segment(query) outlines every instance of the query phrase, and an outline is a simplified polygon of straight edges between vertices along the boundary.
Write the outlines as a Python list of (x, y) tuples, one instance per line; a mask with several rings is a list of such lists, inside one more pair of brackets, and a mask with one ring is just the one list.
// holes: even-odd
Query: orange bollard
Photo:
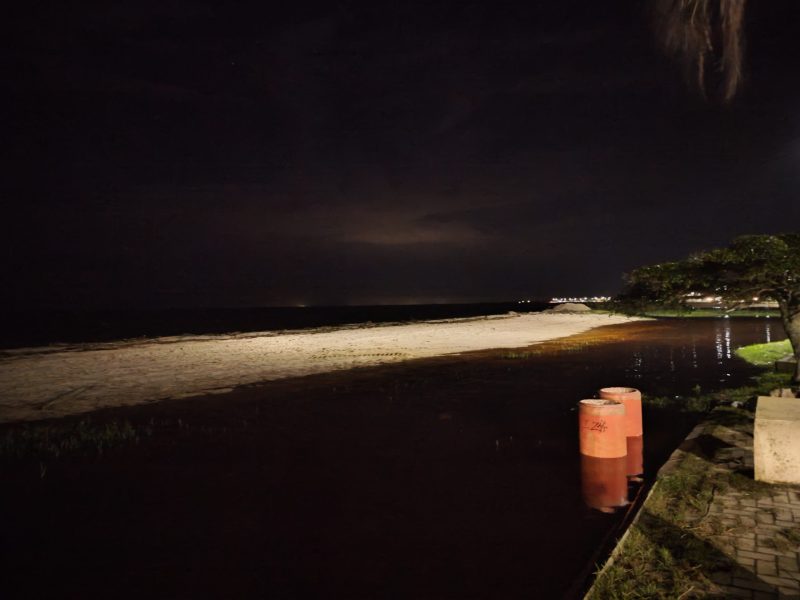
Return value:
[(641, 475), (644, 473), (643, 462), (643, 436), (638, 436), (634, 437), (626, 437), (627, 451), (626, 469), (628, 477), (636, 477)]
[(621, 507), (628, 505), (628, 481), (626, 475), (626, 457), (612, 458), (599, 458), (581, 455), (581, 490), (584, 503), (590, 507), (605, 512), (612, 512), (613, 508)]
[(584, 399), (579, 402), (579, 435), (580, 453), (584, 455), (599, 458), (614, 458), (625, 457), (627, 453), (625, 430), (625, 406), (612, 400), (600, 399)]
[(642, 416), (642, 403), (640, 391), (634, 388), (626, 387), (608, 387), (600, 390), (599, 394), (600, 398), (617, 401), (625, 405), (626, 415), (625, 433), (627, 437), (635, 437), (643, 435)]

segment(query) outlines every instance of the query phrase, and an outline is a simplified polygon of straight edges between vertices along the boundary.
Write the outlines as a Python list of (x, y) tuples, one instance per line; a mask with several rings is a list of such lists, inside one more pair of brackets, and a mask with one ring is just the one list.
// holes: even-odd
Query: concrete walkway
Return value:
[[(731, 568), (711, 574), (711, 579), (719, 585), (726, 596), (737, 598), (800, 598), (800, 486), (770, 486), (764, 485), (751, 493), (731, 488), (716, 491), (706, 519), (714, 521), (716, 531), (721, 528), (720, 533), (708, 536), (708, 541), (732, 560)], [(704, 433), (719, 441), (720, 446), (712, 456), (713, 469), (727, 470), (733, 473), (751, 473), (753, 468), (753, 430), (752, 423), (730, 427), (717, 425)]]

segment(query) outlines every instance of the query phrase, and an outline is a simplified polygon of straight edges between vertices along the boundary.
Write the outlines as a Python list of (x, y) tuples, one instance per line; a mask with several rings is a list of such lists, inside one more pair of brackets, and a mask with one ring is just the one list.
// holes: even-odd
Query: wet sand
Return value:
[(132, 405), (211, 393), (225, 393), (236, 387), (265, 381), (485, 349), (521, 347), (583, 332), (599, 326), (629, 322), (630, 318), (616, 315), (532, 313), (528, 314), (371, 327), (365, 326), (280, 334), (267, 332), (231, 335), (169, 337), (139, 341), (0, 351), (0, 423), (43, 419), (87, 412), (107, 407)]
[[(640, 322), (603, 328), (534, 346), (526, 352), (486, 351), (285, 379), (242, 388), (229, 394), (102, 410), (91, 415), (94, 423), (129, 421), (140, 434), (139, 442), (97, 454), (67, 456), (42, 462), (36, 459), (5, 466), (0, 511), (8, 517), (0, 541), (0, 559), (5, 569), (4, 591), (9, 597), (118, 598), (166, 597), (385, 598), (574, 598), (621, 522), (622, 514), (604, 514), (582, 505), (574, 403), (607, 385), (633, 385), (649, 393), (689, 394), (697, 384), (707, 391), (725, 384), (739, 385), (754, 371), (731, 354), (736, 345), (764, 341), (764, 322), (694, 322)], [(649, 478), (694, 424), (692, 416), (652, 409), (645, 412), (645, 469)], [(0, 426), (0, 434), (25, 425)]]

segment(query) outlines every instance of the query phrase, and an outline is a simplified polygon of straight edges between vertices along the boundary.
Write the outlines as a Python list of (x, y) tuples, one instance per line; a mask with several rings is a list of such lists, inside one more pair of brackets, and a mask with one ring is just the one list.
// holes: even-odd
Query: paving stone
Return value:
[(778, 597), (782, 600), (800, 600), (800, 594), (793, 590), (788, 588), (779, 588), (779, 595)]
[(762, 524), (773, 525), (774, 523), (774, 516), (771, 514), (763, 511), (756, 513), (756, 519), (758, 523)]
[(800, 582), (800, 573), (796, 570), (786, 570), (779, 567), (778, 572), (778, 576), (783, 578), (792, 579)]
[(795, 590), (800, 590), (800, 581), (793, 579), (773, 576), (765, 575), (759, 578), (769, 584), (779, 587), (787, 588)]
[(727, 515), (733, 515), (737, 516), (741, 518), (749, 518), (753, 519), (758, 508), (754, 507), (747, 507), (743, 506), (737, 509), (723, 509), (716, 512), (721, 512)]
[(754, 600), (775, 600), (779, 598), (779, 594), (776, 592), (772, 592), (756, 591), (753, 596)]
[(737, 539), (735, 542), (736, 547), (740, 550), (755, 551), (755, 540), (751, 539)]
[(757, 545), (762, 547), (774, 549), (776, 547), (775, 540), (775, 536), (777, 532), (769, 532), (771, 533), (766, 535), (759, 533), (757, 536)]
[[(767, 576), (757, 578), (734, 578), (733, 583), (734, 586), (753, 590), (766, 591), (775, 591), (775, 586), (767, 580)], [(772, 579), (779, 579), (776, 577), (772, 577)]]
[(756, 571), (759, 576), (767, 575), (778, 576), (776, 563), (774, 559), (772, 560), (761, 559), (756, 561)]
[(766, 560), (774, 559), (775, 555), (774, 553), (767, 553), (756, 551), (755, 552), (742, 550), (737, 553), (741, 557), (756, 559), (768, 559)]
[(798, 569), (798, 563), (796, 557), (790, 556), (781, 556), (777, 558), (779, 568), (784, 569), (782, 570), (797, 571)]
[(740, 588), (732, 586), (721, 586), (725, 598), (753, 598), (753, 594), (752, 590)]

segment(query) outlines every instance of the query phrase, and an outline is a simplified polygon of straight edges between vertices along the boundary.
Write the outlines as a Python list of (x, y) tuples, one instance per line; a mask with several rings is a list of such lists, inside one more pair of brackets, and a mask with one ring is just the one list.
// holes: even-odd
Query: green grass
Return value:
[(712, 409), (717, 402), (716, 397), (708, 394), (699, 394), (694, 396), (679, 396), (675, 397), (667, 396), (643, 396), (642, 401), (644, 405), (653, 408), (663, 409), (691, 413), (706, 413)]
[(753, 379), (753, 384), (731, 389), (726, 389), (712, 393), (703, 393), (700, 386), (696, 386), (692, 394), (687, 396), (657, 396), (643, 395), (642, 401), (645, 406), (653, 408), (701, 414), (710, 412), (713, 408), (724, 405), (729, 405), (735, 402), (742, 406), (748, 407), (753, 404), (757, 396), (768, 395), (773, 389), (789, 386), (790, 378), (789, 374), (770, 371), (764, 371)]
[(792, 349), (789, 339), (783, 341), (745, 346), (736, 350), (736, 355), (750, 363), (759, 366), (765, 366), (770, 365), (776, 361), (792, 353)]

